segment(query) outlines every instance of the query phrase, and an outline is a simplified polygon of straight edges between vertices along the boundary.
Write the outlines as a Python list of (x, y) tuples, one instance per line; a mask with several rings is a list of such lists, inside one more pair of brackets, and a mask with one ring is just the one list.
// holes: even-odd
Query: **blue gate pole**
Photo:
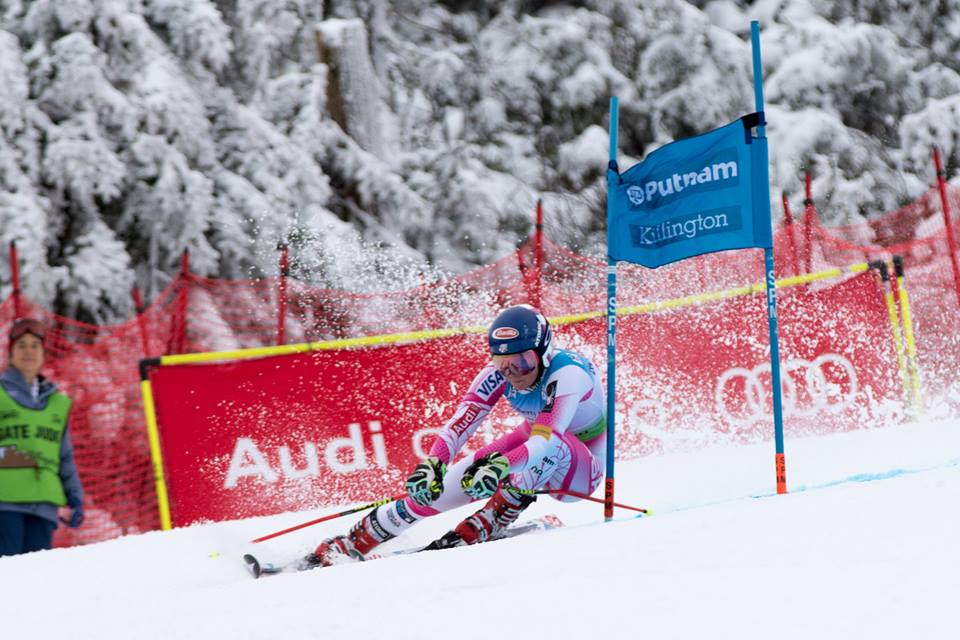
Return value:
[[(775, 441), (775, 461), (777, 494), (787, 493), (783, 429), (781, 376), (776, 305), (776, 291), (773, 248), (764, 248), (767, 312), (769, 329), (771, 376)], [(755, 215), (765, 216), (765, 220), (770, 220), (770, 212), (768, 166), (768, 157), (765, 127), (762, 123), (757, 128), (757, 140), (762, 150), (760, 161), (754, 167), (754, 179), (763, 184), (762, 192), (765, 197), (760, 201), (754, 200)], [(751, 21), (751, 35), (753, 62), (753, 75), (755, 95), (755, 110), (761, 114), (764, 110), (764, 103), (762, 83), (762, 72), (758, 21)]]
[[(608, 173), (607, 221), (608, 247), (607, 288), (607, 417), (606, 450), (606, 468), (604, 510), (605, 522), (613, 519), (614, 499), (615, 440), (616, 424), (616, 308), (617, 268), (616, 261), (610, 257), (610, 236), (612, 209), (609, 185), (610, 178)], [(610, 102), (610, 138), (609, 147), (610, 169), (616, 169), (618, 125), (618, 98), (612, 95)]]

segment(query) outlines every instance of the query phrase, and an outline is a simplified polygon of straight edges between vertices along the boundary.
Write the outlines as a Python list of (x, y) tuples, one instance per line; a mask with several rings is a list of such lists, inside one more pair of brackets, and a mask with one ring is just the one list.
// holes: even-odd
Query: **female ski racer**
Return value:
[[(405, 483), (408, 496), (370, 511), (345, 534), (326, 539), (300, 563), (302, 569), (364, 559), (374, 548), (427, 517), (464, 505), (475, 499), (488, 499), (485, 505), (427, 548), (440, 548), (472, 544), (498, 537), (536, 498), (533, 492), (545, 488), (591, 494), (599, 485), (605, 463), (606, 435), (605, 392), (590, 361), (575, 352), (554, 348), (550, 324), (540, 312), (528, 305), (518, 305), (502, 311), (489, 327), (488, 338), (491, 360), (477, 375), (452, 416), (441, 429), (426, 458), (413, 469)], [(450, 463), (497, 402), (504, 398), (525, 420), (519, 427), (456, 463)], [(576, 499), (562, 494), (553, 494), (560, 500)]]

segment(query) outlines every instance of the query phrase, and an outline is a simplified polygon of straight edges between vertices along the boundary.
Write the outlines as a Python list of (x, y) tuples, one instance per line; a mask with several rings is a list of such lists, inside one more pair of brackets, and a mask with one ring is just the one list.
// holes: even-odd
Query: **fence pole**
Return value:
[(278, 285), (278, 311), (276, 340), (278, 345), (283, 345), (285, 342), (285, 325), (287, 294), (287, 279), (289, 275), (289, 250), (287, 242), (281, 242), (278, 246), (280, 253), (280, 275)]
[(804, 226), (804, 234), (805, 254), (804, 273), (810, 273), (813, 271), (812, 264), (812, 256), (813, 252), (812, 239), (812, 233), (813, 217), (815, 213), (812, 196), (812, 177), (809, 171), (805, 173)]
[(134, 286), (131, 292), (135, 305), (135, 311), (137, 315), (137, 321), (141, 342), (144, 359), (149, 357), (149, 342), (148, 331), (144, 317), (145, 307), (143, 303), (140, 291), (138, 287)]
[(897, 303), (895, 296), (897, 286), (895, 278), (891, 278), (888, 263), (882, 260), (877, 260), (869, 263), (871, 269), (877, 270), (881, 279), (881, 285), (888, 313), (888, 319), (890, 323), (891, 335), (897, 360), (899, 373), (902, 387), (905, 406), (910, 406), (911, 400), (911, 390), (910, 379), (907, 368), (906, 353), (901, 328)]
[(10, 240), (10, 264), (11, 278), (13, 291), (14, 317), (17, 318), (21, 317), (22, 308), (19, 265), (19, 261), (15, 241)]
[(542, 199), (538, 199), (536, 207), (536, 218), (534, 240), (534, 248), (535, 252), (534, 259), (534, 277), (532, 297), (533, 306), (542, 312), (541, 306), (542, 302), (542, 281), (543, 259), (543, 216)]
[(187, 312), (189, 292), (189, 275), (190, 271), (189, 262), (189, 249), (184, 249), (182, 254), (180, 279), (182, 283), (180, 292), (178, 294), (178, 307), (175, 316), (177, 318), (175, 339), (176, 349), (176, 353), (183, 353), (186, 347)]
[(960, 266), (958, 266), (957, 252), (950, 215), (948, 199), (947, 200), (945, 173), (942, 166), (941, 158), (938, 147), (934, 147), (933, 154), (936, 169), (937, 179), (942, 205), (942, 210), (951, 262), (954, 277), (955, 291), (959, 307), (960, 305)]
[(788, 199), (785, 193), (782, 193), (782, 203), (784, 211), (784, 217), (783, 221), (784, 227), (787, 233), (787, 238), (791, 260), (791, 264), (793, 268), (793, 275), (800, 275), (800, 271), (797, 252), (797, 246), (795, 236), (795, 221), (791, 212)]
[(900, 308), (903, 320), (903, 327), (911, 381), (911, 391), (915, 415), (922, 415), (924, 411), (924, 401), (922, 395), (920, 373), (917, 356), (916, 342), (913, 327), (912, 314), (909, 299), (906, 288), (903, 258), (896, 254), (893, 258), (895, 280), (898, 289)]

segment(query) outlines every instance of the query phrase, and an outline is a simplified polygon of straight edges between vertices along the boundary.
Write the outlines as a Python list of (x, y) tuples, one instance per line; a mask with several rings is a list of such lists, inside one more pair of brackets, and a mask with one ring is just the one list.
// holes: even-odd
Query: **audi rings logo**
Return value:
[[(812, 416), (820, 412), (837, 413), (854, 403), (858, 390), (857, 371), (848, 359), (841, 355), (829, 353), (820, 356), (810, 362), (800, 359), (786, 361), (781, 367), (782, 406), (784, 415), (799, 416)], [(747, 427), (757, 421), (772, 418), (771, 369), (769, 363), (762, 363), (752, 369), (738, 368), (727, 369), (719, 378), (716, 389), (716, 405), (719, 416), (732, 425)]]

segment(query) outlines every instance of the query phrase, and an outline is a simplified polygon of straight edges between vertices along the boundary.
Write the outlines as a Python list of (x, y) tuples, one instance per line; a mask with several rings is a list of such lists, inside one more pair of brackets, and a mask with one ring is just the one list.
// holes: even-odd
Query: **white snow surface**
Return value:
[[(263, 557), (281, 560), (303, 554), (324, 536), (344, 531), (358, 516), (348, 516), (252, 546), (246, 541), (344, 507), (191, 527), (122, 538), (87, 546), (0, 558), (0, 596), (4, 605), (3, 638), (191, 639), (410, 638), (770, 638), (943, 638), (956, 632), (957, 569), (960, 565), (960, 420), (954, 418), (786, 441), (789, 495), (774, 495), (773, 443), (635, 460), (617, 466), (617, 501), (653, 509), (653, 516), (639, 517), (620, 509), (614, 522), (602, 523), (602, 507), (594, 503), (561, 504), (542, 496), (521, 518), (555, 512), (567, 527), (470, 548), (392, 557), (364, 563), (252, 580), (241, 560), (242, 553), (254, 547)], [(422, 544), (470, 513), (466, 507), (420, 524), (384, 550)]]

